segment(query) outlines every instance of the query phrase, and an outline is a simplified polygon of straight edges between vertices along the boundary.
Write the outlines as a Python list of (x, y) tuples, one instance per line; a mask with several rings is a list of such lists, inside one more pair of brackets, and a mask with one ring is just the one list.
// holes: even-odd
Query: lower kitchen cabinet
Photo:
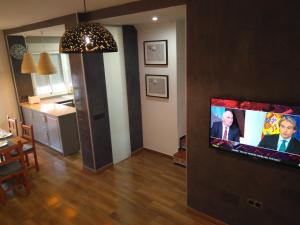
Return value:
[(59, 115), (53, 115), (38, 111), (22, 106), (23, 118), (26, 124), (31, 124), (33, 125), (35, 140), (50, 147), (55, 150), (65, 155), (69, 155), (79, 151), (80, 147), (79, 140), (77, 125), (76, 117), (76, 113), (71, 113)]
[(47, 117), (48, 138), (50, 147), (51, 147), (61, 152), (62, 154), (62, 147), (60, 135), (59, 124), (57, 118), (48, 116)]

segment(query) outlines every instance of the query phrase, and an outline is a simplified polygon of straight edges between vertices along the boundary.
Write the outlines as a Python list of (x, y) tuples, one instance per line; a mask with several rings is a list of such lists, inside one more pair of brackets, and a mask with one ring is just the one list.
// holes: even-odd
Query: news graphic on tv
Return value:
[(211, 101), (210, 139), (210, 146), (226, 151), (234, 152), (254, 157), (273, 161), (295, 166), (300, 167), (300, 106), (292, 106), (245, 101), (241, 101), (226, 99), (212, 98)]

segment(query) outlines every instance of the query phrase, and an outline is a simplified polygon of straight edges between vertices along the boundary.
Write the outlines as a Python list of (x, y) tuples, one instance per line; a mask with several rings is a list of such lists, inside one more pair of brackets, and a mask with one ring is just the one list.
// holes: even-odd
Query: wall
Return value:
[(35, 36), (27, 36), (25, 42), (26, 40), (27, 47), (29, 52), (32, 53), (39, 53), (44, 52), (53, 53), (57, 53), (59, 48), (59, 44), (60, 38), (58, 37), (53, 37)]
[[(177, 72), (176, 41), (176, 22), (172, 23), (154, 24), (136, 26), (138, 33), (139, 59), (141, 93), (142, 118), (143, 130), (143, 139), (144, 147), (150, 149), (169, 155), (173, 155), (177, 151), (178, 143), (177, 111)], [(168, 66), (144, 66), (144, 57), (143, 42), (153, 40), (168, 40)], [(145, 90), (145, 74), (169, 75), (169, 99), (165, 99), (150, 97), (146, 97)]]
[[(243, 99), (266, 102), (289, 103), (295, 105), (300, 105), (299, 93), (300, 73), (300, 38), (299, 13), (300, 3), (295, 1), (270, 1), (247, 0), (241, 1), (189, 0), (187, 11), (187, 72), (188, 110), (187, 114), (188, 122), (187, 126), (188, 162), (187, 172), (188, 186), (188, 204), (192, 207), (224, 221), (231, 225), (294, 225), (299, 224), (300, 175), (299, 169), (219, 151), (208, 148), (209, 122), (209, 101), (212, 96)], [(258, 210), (246, 204), (248, 198), (255, 199), (263, 203), (263, 208)]]
[[(88, 132), (84, 126), (81, 131), (87, 135), (90, 133), (91, 143), (92, 148), (88, 149), (82, 152), (84, 165), (85, 168), (88, 168), (95, 172), (112, 163), (112, 157), (111, 134), (110, 130), (109, 117), (105, 76), (104, 63), (103, 58), (103, 54), (82, 54), (83, 63), (84, 71), (84, 79), (83, 83), (85, 84), (87, 101), (88, 109), (87, 109), (89, 121), (85, 122), (91, 125)], [(90, 160), (92, 155), (93, 167), (90, 167), (90, 163), (92, 163), (87, 161)], [(82, 113), (81, 109), (76, 107), (77, 113), (78, 115), (78, 111)], [(75, 99), (77, 94), (74, 93)]]
[(126, 80), (128, 107), (129, 121), (130, 139), (131, 151), (133, 152), (138, 150), (142, 148), (143, 146), (142, 120), (141, 109), (140, 85), (139, 70), (138, 48), (137, 31), (135, 27), (130, 25), (124, 25), (122, 27), (124, 51), (125, 65)]
[(111, 136), (112, 147), (113, 163), (115, 164), (127, 158), (131, 155), (130, 136), (129, 131), (128, 108), (127, 97), (125, 72), (124, 57), (123, 38), (122, 27), (106, 27), (110, 32), (113, 36), (117, 44), (118, 48), (118, 52), (112, 53), (104, 53), (103, 55), (105, 74), (105, 78), (107, 90), (107, 94), (109, 117)]
[(181, 137), (185, 135), (186, 135), (186, 106), (187, 108), (186, 101), (186, 21), (177, 21), (176, 24), (176, 29), (177, 51), (177, 95), (178, 125), (178, 136)]
[(14, 86), (10, 70), (10, 67), (7, 52), (5, 45), (5, 41), (4, 36), (2, 31), (0, 29), (0, 97), (1, 101), (0, 112), (0, 128), (2, 128), (7, 129), (8, 127), (7, 123), (6, 116), (9, 115), (12, 117), (16, 117), (19, 121), (19, 114), (17, 106), (17, 99), (15, 93)]

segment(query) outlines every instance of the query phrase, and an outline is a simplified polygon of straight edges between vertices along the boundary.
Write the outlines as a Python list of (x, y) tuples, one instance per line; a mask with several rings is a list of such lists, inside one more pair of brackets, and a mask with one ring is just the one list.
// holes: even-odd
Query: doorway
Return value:
[[(137, 33), (139, 68), (139, 81), (142, 121), (143, 147), (171, 157), (175, 154), (180, 146), (180, 141), (186, 134), (186, 6), (184, 5), (122, 16), (97, 20), (96, 22), (103, 24), (109, 29), (121, 29), (123, 25), (132, 26), (136, 29)], [(162, 40), (167, 42), (167, 63), (163, 65), (150, 65), (145, 63), (145, 50), (144, 41), (160, 41)], [(146, 75), (158, 75), (167, 76), (168, 80), (168, 98), (161, 98), (150, 96), (146, 93)], [(112, 127), (116, 125), (111, 125), (112, 146), (113, 155), (123, 155), (123, 159), (130, 156), (124, 152), (128, 152), (128, 144), (126, 148), (119, 144), (114, 143), (114, 136), (119, 137), (129, 137), (126, 128), (120, 133), (120, 129)], [(110, 92), (113, 92), (113, 86), (108, 83), (109, 78), (106, 79), (110, 114), (110, 118), (114, 113), (113, 107), (110, 107), (110, 102), (116, 101), (116, 97), (110, 99)], [(124, 106), (123, 115), (129, 115)], [(151, 20), (155, 15), (159, 19), (156, 21)], [(122, 71), (122, 64), (118, 65), (120, 71)], [(121, 76), (119, 80), (125, 81)], [(126, 105), (126, 97), (124, 100), (124, 105)], [(122, 122), (127, 121), (123, 117)], [(112, 118), (109, 119), (114, 123)]]

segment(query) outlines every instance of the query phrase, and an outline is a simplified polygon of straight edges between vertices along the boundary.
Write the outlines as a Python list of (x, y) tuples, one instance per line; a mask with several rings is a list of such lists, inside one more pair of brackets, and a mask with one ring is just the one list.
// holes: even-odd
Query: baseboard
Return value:
[(144, 148), (142, 147), (140, 148), (135, 150), (131, 152), (131, 156), (132, 156), (141, 152)]
[(188, 205), (187, 204), (188, 209), (199, 215), (201, 217), (211, 222), (216, 225), (228, 225), (228, 224), (211, 216), (210, 217), (207, 213), (206, 215), (205, 213), (193, 208)]
[(99, 173), (113, 166), (113, 163), (110, 163), (102, 167), (97, 169), (93, 169), (88, 167), (84, 165), (83, 164), (83, 169), (88, 171), (94, 173), (94, 174)]
[(168, 155), (164, 153), (159, 152), (148, 148), (143, 148), (143, 150), (148, 151), (152, 153), (154, 153), (166, 158), (171, 159), (173, 159), (173, 156)]

